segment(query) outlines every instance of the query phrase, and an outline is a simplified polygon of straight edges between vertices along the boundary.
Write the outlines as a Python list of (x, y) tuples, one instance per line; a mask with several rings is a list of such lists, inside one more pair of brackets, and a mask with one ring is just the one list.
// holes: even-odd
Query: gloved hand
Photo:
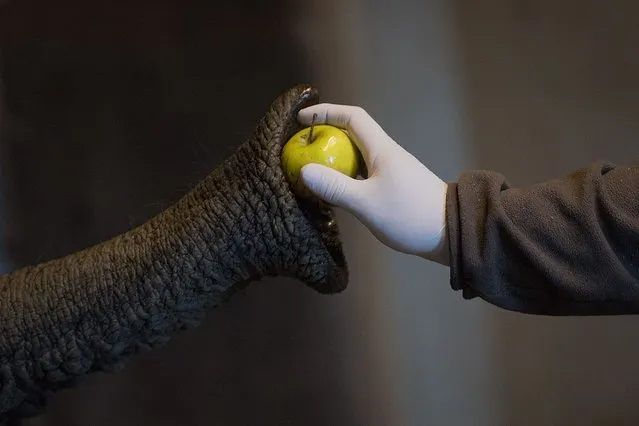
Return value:
[(449, 264), (448, 246), (445, 229), (446, 225), (445, 207), (447, 184), (438, 177), (385, 133), (381, 127), (366, 111), (359, 107), (324, 103), (303, 109), (298, 113), (298, 120), (305, 125), (310, 125), (315, 113), (315, 124), (329, 124), (346, 130), (361, 152), (369, 174), (364, 180), (353, 179), (323, 165), (311, 164), (304, 166), (301, 171), (302, 182), (315, 195), (331, 204), (344, 209), (352, 214), (369, 229), (376, 238), (389, 247), (397, 251), (422, 257), (445, 265)]

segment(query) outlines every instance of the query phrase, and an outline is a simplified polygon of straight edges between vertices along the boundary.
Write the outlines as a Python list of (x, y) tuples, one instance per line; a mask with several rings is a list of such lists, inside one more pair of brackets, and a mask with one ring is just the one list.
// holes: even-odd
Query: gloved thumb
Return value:
[(301, 170), (301, 180), (308, 190), (316, 196), (333, 205), (344, 208), (348, 210), (352, 210), (358, 195), (357, 186), (360, 182), (352, 178), (329, 167), (315, 163), (311, 163), (304, 166)]

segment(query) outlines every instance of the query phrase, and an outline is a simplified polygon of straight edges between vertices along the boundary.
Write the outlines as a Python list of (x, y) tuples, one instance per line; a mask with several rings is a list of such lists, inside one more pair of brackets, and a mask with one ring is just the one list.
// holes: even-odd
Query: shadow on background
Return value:
[[(17, 268), (73, 252), (132, 228), (174, 202), (232, 152), (247, 137), (273, 99), (290, 86), (309, 81), (308, 59), (292, 33), (294, 4), (284, 1), (233, 1), (105, 2), (20, 0), (0, 4), (0, 42), (4, 96), (4, 112), (1, 141), (8, 255)], [(90, 376), (82, 385), (54, 396), (46, 414), (27, 423), (33, 425), (250, 425), (358, 425), (358, 415), (339, 374), (340, 346), (334, 324), (323, 309), (327, 301), (295, 282), (271, 279), (261, 283), (210, 314), (202, 326), (178, 335), (167, 347), (134, 358), (122, 373)]]

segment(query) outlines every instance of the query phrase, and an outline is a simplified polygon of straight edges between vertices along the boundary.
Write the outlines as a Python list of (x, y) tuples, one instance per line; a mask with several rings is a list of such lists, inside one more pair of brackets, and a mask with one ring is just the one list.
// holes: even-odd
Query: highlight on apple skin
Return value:
[(327, 166), (353, 178), (357, 177), (360, 167), (361, 155), (355, 144), (351, 140), (345, 131), (332, 125), (320, 124), (304, 128), (291, 137), (284, 146), (281, 156), (283, 169), (287, 178), (295, 191), (299, 195), (310, 195), (300, 179), (301, 168), (307, 164), (315, 163)]

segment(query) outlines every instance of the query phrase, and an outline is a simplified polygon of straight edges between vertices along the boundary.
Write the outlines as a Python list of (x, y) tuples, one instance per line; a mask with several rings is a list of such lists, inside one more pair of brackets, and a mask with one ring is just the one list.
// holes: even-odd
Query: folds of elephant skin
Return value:
[(21, 269), (0, 278), (0, 419), (6, 421), (39, 413), (45, 408), (46, 394), (73, 385), (80, 378), (94, 371), (110, 371), (121, 366), (126, 359), (141, 350), (163, 345), (177, 331), (199, 323), (208, 309), (227, 300), (239, 289), (266, 276), (291, 276), (320, 293), (338, 293), (347, 287), (348, 271), (332, 209), (317, 199), (295, 197), (281, 169), (280, 154), (284, 143), (298, 130), (297, 111), (318, 102), (318, 91), (310, 86), (300, 85), (291, 88), (276, 99), (245, 142), (225, 161), (176, 203), (138, 227), (94, 246), (58, 259)]

